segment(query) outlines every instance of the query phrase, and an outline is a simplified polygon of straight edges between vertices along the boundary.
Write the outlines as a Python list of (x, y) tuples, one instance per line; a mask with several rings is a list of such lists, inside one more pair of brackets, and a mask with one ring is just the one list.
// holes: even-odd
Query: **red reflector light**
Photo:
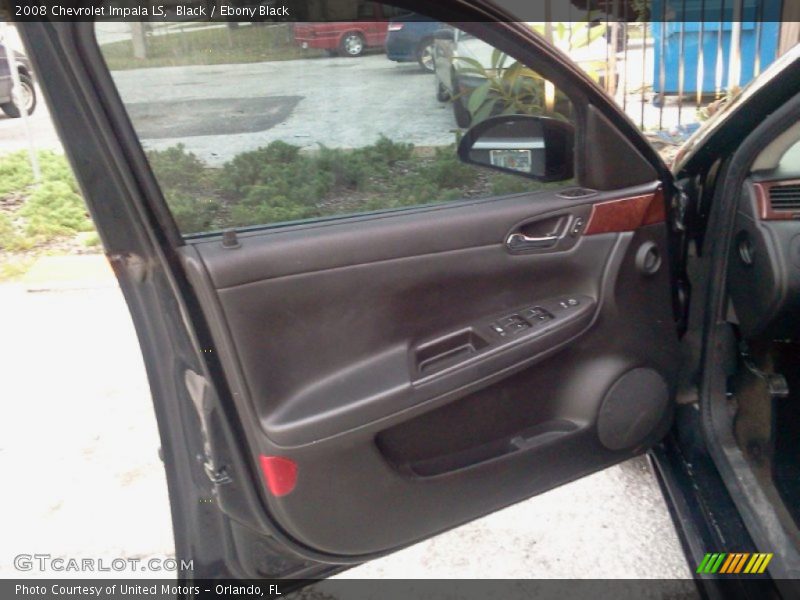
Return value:
[(261, 455), (259, 458), (262, 471), (266, 484), (269, 490), (274, 496), (279, 497), (289, 494), (295, 487), (297, 479), (297, 466), (295, 462), (287, 458), (276, 456), (267, 456)]
[(405, 24), (399, 23), (390, 23), (388, 27), (388, 31), (399, 31), (403, 29), (404, 25)]

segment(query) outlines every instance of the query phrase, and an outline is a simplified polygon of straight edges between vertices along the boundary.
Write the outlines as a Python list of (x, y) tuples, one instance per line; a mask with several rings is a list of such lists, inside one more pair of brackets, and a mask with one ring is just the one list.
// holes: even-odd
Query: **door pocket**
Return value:
[(432, 477), (456, 471), (491, 461), (508, 457), (524, 452), (535, 451), (555, 443), (578, 431), (579, 427), (576, 423), (562, 419), (555, 419), (529, 427), (513, 435), (449, 453), (403, 463), (395, 464), (399, 469), (416, 477)]

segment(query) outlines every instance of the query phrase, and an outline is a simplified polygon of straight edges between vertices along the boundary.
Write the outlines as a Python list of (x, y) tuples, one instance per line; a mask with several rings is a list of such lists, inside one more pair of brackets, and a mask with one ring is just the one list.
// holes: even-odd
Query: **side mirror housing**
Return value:
[(553, 118), (524, 115), (508, 115), (488, 118), (469, 129), (459, 143), (458, 154), (461, 161), (516, 175), (547, 182), (568, 180), (574, 176), (574, 128), (570, 123)]

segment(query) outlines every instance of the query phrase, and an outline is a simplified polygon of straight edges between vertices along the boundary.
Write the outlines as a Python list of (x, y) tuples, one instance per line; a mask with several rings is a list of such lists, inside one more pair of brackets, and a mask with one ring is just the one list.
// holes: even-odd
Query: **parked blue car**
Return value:
[(427, 72), (434, 72), (433, 47), (433, 33), (444, 26), (437, 21), (425, 20), (417, 14), (410, 14), (390, 20), (386, 42), (386, 52), (389, 59), (398, 62), (418, 62), (421, 68)]

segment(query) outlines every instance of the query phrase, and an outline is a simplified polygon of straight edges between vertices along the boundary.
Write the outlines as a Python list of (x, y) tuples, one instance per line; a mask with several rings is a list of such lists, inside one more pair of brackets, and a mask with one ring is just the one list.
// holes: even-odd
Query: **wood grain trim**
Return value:
[(753, 186), (755, 190), (758, 216), (761, 220), (792, 220), (800, 217), (800, 211), (782, 210), (773, 210), (770, 201), (770, 190), (774, 187), (779, 187), (785, 185), (800, 185), (800, 180), (785, 180), (754, 182)]
[(664, 204), (664, 196), (662, 190), (658, 189), (654, 193), (604, 202), (593, 205), (591, 214), (584, 235), (591, 235), (604, 233), (633, 231), (644, 225), (664, 222), (666, 218), (666, 210)]

